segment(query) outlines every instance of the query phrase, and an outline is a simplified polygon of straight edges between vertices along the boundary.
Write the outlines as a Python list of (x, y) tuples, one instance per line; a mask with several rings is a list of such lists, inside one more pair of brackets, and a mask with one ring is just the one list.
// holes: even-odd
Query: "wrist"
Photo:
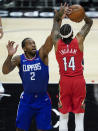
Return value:
[(55, 17), (54, 20), (56, 20), (58, 22), (62, 20), (61, 17)]
[(8, 54), (8, 58), (12, 58), (13, 56), (14, 55)]
[(59, 11), (58, 15), (62, 20), (62, 17), (64, 13), (64, 9), (61, 11)]
[(61, 10), (63, 11), (59, 11), (55, 16), (54, 19), (58, 22), (62, 20), (62, 17), (64, 13), (64, 9)]
[(54, 18), (54, 21), (55, 19), (58, 23), (61, 19), (61, 16), (60, 18), (59, 14), (56, 14)]

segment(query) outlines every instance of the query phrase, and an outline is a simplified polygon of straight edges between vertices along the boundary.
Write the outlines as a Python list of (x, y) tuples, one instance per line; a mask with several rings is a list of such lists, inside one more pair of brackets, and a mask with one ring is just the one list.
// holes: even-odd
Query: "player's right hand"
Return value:
[(63, 6), (61, 3), (60, 10), (61, 11), (63, 11), (62, 19), (66, 17), (67, 17), (68, 14), (71, 14), (72, 10), (72, 8), (71, 10), (69, 6), (65, 1), (65, 4)]
[(7, 46), (8, 54), (10, 56), (12, 56), (16, 53), (18, 46), (17, 44), (15, 48), (13, 47), (15, 42), (14, 41), (10, 41), (9, 39)]

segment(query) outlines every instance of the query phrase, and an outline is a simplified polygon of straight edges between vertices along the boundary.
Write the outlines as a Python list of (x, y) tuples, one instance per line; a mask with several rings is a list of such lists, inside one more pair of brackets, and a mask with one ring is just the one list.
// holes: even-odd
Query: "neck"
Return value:
[(70, 44), (72, 40), (72, 38), (67, 38), (69, 39), (63, 39), (63, 42), (66, 44)]
[(26, 52), (25, 51), (25, 55), (27, 59), (32, 59), (37, 56), (35, 55), (37, 54), (29, 54)]

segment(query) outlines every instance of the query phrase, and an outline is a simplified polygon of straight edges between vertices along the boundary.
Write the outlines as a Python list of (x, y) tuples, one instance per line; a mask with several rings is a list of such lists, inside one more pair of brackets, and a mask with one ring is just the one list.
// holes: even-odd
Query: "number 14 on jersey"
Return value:
[(71, 57), (68, 64), (67, 61), (66, 57), (63, 58), (65, 71), (67, 71), (67, 68), (72, 68), (73, 72), (75, 69), (75, 62), (74, 57)]

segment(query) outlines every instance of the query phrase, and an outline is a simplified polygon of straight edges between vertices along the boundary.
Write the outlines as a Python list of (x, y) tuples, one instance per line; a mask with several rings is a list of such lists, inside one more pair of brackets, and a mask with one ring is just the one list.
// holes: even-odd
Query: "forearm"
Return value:
[(3, 65), (2, 70), (3, 74), (8, 74), (14, 67), (14, 66), (11, 61), (12, 60), (12, 56), (9, 56), (9, 54)]
[(93, 24), (93, 20), (86, 15), (85, 14), (84, 20), (86, 24), (91, 24), (92, 25)]
[(93, 20), (87, 16), (85, 14), (84, 20), (86, 24), (88, 24), (92, 25), (93, 24)]
[(57, 13), (54, 17), (54, 22), (57, 22), (60, 28), (62, 21), (62, 17), (64, 13), (64, 9), (60, 12), (59, 10), (58, 15)]
[(52, 34), (51, 32), (52, 36), (53, 44), (55, 45), (58, 40), (60, 36), (59, 36), (61, 24), (62, 22), (62, 18), (61, 18), (63, 14), (61, 13), (57, 13), (59, 14), (54, 17), (54, 18), (52, 30)]
[(85, 23), (80, 32), (79, 32), (82, 36), (84, 40), (85, 38), (89, 32), (93, 23), (93, 20), (85, 15), (84, 22), (85, 20)]
[(55, 44), (59, 37), (60, 30), (60, 26), (59, 21), (58, 23), (55, 19), (54, 21), (52, 31), (52, 39), (54, 44)]

